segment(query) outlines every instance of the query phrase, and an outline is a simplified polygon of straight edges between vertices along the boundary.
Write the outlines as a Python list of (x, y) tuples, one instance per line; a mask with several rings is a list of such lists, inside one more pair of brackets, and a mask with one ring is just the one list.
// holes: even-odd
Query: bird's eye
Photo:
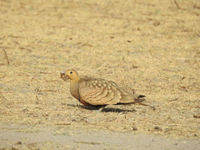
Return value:
[(71, 74), (74, 72), (70, 71), (70, 75)]

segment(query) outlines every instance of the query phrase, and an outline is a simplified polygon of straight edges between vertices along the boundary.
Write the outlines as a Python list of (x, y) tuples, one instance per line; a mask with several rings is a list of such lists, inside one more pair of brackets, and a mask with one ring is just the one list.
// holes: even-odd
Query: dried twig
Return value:
[(0, 100), (4, 101), (8, 101), (7, 100), (2, 94), (0, 90)]
[(0, 73), (0, 79), (5, 77), (5, 74), (1, 75)]
[(174, 0), (174, 2), (177, 8), (180, 9), (181, 9), (179, 5), (176, 0)]
[(64, 122), (62, 123), (56, 123), (56, 125), (71, 125), (71, 123), (69, 122), (65, 122), (67, 123)]
[(7, 53), (3, 47), (2, 49), (4, 53), (4, 55), (8, 65), (10, 64)]

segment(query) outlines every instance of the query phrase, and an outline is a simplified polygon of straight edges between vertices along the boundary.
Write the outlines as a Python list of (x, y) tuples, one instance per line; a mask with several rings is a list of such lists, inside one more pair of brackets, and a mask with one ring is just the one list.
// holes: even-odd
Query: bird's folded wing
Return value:
[(84, 101), (92, 105), (103, 105), (112, 104), (116, 104), (119, 102), (120, 102), (121, 95), (120, 91), (119, 91), (107, 81), (101, 80), (97, 80), (93, 79), (95, 80), (88, 80), (79, 84), (79, 90), (80, 98)]

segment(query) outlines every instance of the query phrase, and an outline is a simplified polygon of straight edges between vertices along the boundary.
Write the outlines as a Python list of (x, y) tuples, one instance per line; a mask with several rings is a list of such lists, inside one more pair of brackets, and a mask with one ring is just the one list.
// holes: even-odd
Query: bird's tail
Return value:
[(145, 97), (147, 96), (143, 95), (138, 95), (136, 99), (135, 99), (133, 103), (136, 104), (136, 103), (140, 105), (147, 106), (151, 107), (154, 111), (155, 109), (155, 107), (147, 104), (143, 103), (145, 101)]
[(138, 98), (143, 98), (147, 96), (144, 95), (139, 95)]
[(147, 96), (144, 95), (138, 95), (134, 100), (135, 103), (140, 103), (144, 101), (145, 101), (145, 97)]

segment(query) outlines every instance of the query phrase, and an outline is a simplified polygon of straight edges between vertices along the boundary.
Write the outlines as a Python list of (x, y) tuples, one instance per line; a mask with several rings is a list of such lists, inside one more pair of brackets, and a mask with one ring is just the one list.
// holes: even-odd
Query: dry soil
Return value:
[[(69, 130), (79, 131), (84, 134), (86, 129), (104, 137), (103, 132), (110, 132), (111, 138), (118, 133), (120, 138), (125, 134), (144, 135), (150, 136), (158, 135), (164, 138), (170, 138), (196, 140), (200, 140), (200, 8), (200, 0), (153, 0), (149, 1), (143, 0), (112, 0), (108, 1), (104, 0), (97, 1), (93, 0), (33, 0), (0, 0), (0, 111), (1, 137), (9, 137), (11, 124), (17, 128), (23, 127), (23, 130), (35, 126), (33, 132), (37, 133), (37, 128), (46, 131), (46, 128), (53, 130), (59, 128)], [(112, 80), (125, 87), (130, 87), (135, 89), (137, 93), (146, 95), (146, 103), (155, 106), (156, 110), (143, 106), (137, 105), (109, 107), (102, 112), (85, 108), (69, 94), (69, 84), (60, 79), (59, 72), (74, 67), (80, 74)], [(13, 139), (6, 139), (0, 138), (2, 149), (10, 148), (6, 143)], [(26, 146), (26, 142), (20, 139), (19, 149), (32, 149)], [(48, 149), (48, 144), (51, 140), (47, 139), (47, 144), (39, 145), (39, 149)], [(72, 142), (68, 149), (75, 148)], [(64, 149), (62, 141), (59, 146)], [(124, 141), (130, 138), (127, 136)]]

